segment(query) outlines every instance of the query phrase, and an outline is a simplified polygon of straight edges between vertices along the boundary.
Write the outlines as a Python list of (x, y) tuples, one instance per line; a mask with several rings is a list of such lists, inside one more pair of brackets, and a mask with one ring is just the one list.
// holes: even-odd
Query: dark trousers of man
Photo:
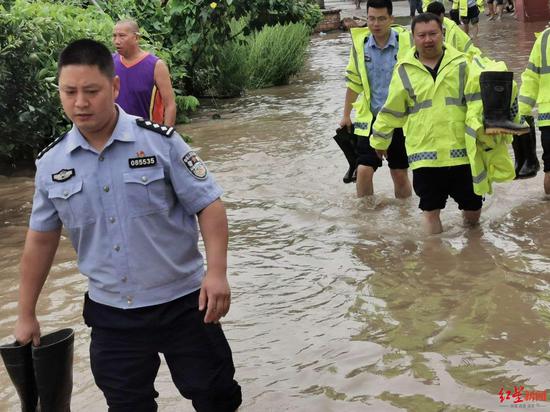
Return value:
[(413, 17), (415, 16), (415, 10), (419, 14), (423, 13), (422, 6), (422, 0), (409, 0), (410, 12), (410, 16)]
[(92, 327), (90, 351), (91, 366), (96, 384), (104, 393), (110, 412), (153, 412), (158, 410), (155, 398), (159, 395), (153, 387), (160, 363), (159, 352), (164, 355), (174, 383), (184, 397), (191, 400), (195, 409), (200, 412), (234, 412), (241, 403), (241, 388), (233, 378), (235, 371), (230, 347), (219, 324), (204, 324), (204, 312), (198, 312), (198, 291), (165, 304), (142, 308), (125, 310), (102, 305), (93, 301), (86, 295), (84, 317), (87, 325)]
[(541, 135), (541, 142), (543, 150), (543, 153), (542, 157), (544, 166), (544, 173), (550, 172), (550, 126), (544, 126), (540, 127)]

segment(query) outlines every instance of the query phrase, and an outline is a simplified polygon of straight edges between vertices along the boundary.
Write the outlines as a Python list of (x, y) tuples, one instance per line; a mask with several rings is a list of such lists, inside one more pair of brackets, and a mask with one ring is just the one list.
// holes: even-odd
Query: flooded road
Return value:
[[(341, 183), (347, 169), (345, 159), (331, 138), (341, 116), (344, 94), (343, 74), (350, 46), (349, 33), (336, 33), (312, 38), (306, 70), (289, 86), (256, 91), (241, 99), (206, 103), (191, 124), (182, 127), (224, 188), (231, 230), (229, 271), (234, 303), (223, 325), (232, 347), (239, 381), (243, 388), (243, 411), (495, 411), (513, 407), (513, 397), (500, 403), (499, 390), (514, 392), (514, 386), (539, 391), (550, 389), (550, 202), (543, 200), (542, 172), (536, 178), (495, 186), (495, 193), (485, 199), (480, 228), (464, 229), (457, 206), (451, 200), (442, 215), (444, 234), (425, 238), (419, 227), (418, 197), (403, 201), (395, 200), (387, 167), (376, 172), (374, 198), (356, 200), (354, 186)], [(70, 242), (64, 238), (38, 307), (43, 333), (63, 327), (76, 328), (73, 411), (106, 411), (106, 406), (89, 370), (89, 332), (81, 320), (82, 298), (87, 282), (78, 272)], [(0, 314), (0, 337), (10, 336), (16, 314), (18, 262), (31, 205), (33, 183), (30, 177), (0, 178)], [(531, 33), (542, 29), (544, 24), (521, 25), (508, 18), (503, 23), (481, 23), (478, 45), (494, 58), (504, 59), (512, 70), (519, 74), (526, 64), (533, 40)], [(191, 404), (180, 398), (163, 364), (156, 383), (160, 411), (192, 411)], [(18, 411), (18, 400), (5, 372), (0, 373), (0, 411)], [(550, 402), (527, 402), (534, 411), (549, 411)], [(209, 120), (213, 113), (221, 114), (221, 120)]]

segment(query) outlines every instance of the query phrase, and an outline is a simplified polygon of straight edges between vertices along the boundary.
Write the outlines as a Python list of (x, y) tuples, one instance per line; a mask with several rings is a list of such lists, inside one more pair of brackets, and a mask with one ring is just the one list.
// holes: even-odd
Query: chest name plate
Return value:
[(129, 166), (130, 168), (134, 168), (151, 167), (156, 165), (157, 163), (156, 156), (145, 156), (147, 157), (143, 157), (129, 158), (128, 160)]

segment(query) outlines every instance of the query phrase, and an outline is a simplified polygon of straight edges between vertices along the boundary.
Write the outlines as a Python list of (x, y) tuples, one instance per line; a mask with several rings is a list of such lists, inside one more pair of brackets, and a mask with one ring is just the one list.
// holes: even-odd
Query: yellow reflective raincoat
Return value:
[(452, 46), (456, 49), (471, 56), (478, 55), (482, 54), (481, 50), (474, 45), (469, 35), (464, 32), (455, 22), (448, 18), (444, 17), (443, 25), (444, 33), (444, 39), (445, 43)]
[(464, 94), (465, 85), (469, 75), (469, 66), (467, 56), (450, 46), (446, 45), (444, 55), (438, 70), (437, 78), (434, 83), (432, 75), (416, 57), (415, 47), (397, 64), (391, 81), (387, 100), (377, 117), (373, 127), (373, 135), (370, 141), (373, 148), (386, 151), (391, 142), (393, 129), (403, 127), (409, 164), (412, 170), (422, 167), (439, 167), (469, 164), (465, 141), (466, 100)]
[[(360, 94), (357, 100), (353, 105), (355, 112), (355, 117), (354, 121), (355, 129), (355, 134), (365, 136), (369, 135), (371, 123), (373, 118), (370, 108), (370, 100), (371, 96), (365, 61), (364, 46), (367, 39), (371, 34), (369, 28), (351, 28), (352, 48), (346, 70), (346, 87)], [(397, 25), (392, 25), (391, 29), (397, 32), (397, 36), (399, 47), (397, 56), (399, 61), (411, 48), (413, 43), (411, 33), (404, 27)]]
[(550, 45), (549, 41), (550, 35), (550, 28), (538, 35), (532, 49), (527, 67), (521, 76), (522, 82), (519, 98), (519, 111), (522, 116), (530, 115), (534, 106), (538, 105), (538, 126), (550, 126)]
[[(453, 10), (459, 10), (460, 17), (464, 17), (463, 18), (467, 17), (468, 11), (468, 0), (453, 0), (452, 7)], [(477, 0), (476, 3), (479, 9), (479, 12), (481, 13), (485, 10), (484, 4), (484, 0)]]
[[(496, 62), (486, 58), (476, 56), (470, 69), (470, 75), (466, 84), (465, 95), (468, 105), (466, 124), (466, 148), (471, 167), (474, 191), (478, 195), (492, 194), (492, 183), (510, 181), (515, 178), (515, 172), (514, 163), (510, 155), (508, 146), (512, 141), (513, 137), (509, 134), (489, 135), (484, 134), (483, 119), (483, 105), (481, 99), (479, 78), (482, 71), (508, 71), (504, 62)], [(517, 86), (514, 81), (511, 110), (517, 121), (519, 118), (517, 104)]]

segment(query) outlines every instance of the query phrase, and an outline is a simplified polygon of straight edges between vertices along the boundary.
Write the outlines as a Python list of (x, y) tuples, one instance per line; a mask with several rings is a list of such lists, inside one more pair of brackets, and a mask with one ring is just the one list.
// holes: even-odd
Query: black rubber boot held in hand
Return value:
[(519, 136), (519, 140), (525, 161), (517, 174), (518, 178), (527, 178), (534, 177), (540, 169), (540, 165), (536, 151), (536, 134), (535, 125), (533, 117), (529, 116), (525, 119), (530, 127), (530, 132), (526, 135)]
[(525, 135), (514, 135), (513, 137), (512, 146), (514, 154), (515, 167), (515, 171), (516, 179), (520, 178), (519, 177), (519, 173), (523, 166), (525, 162), (525, 157), (522, 149), (520, 140), (527, 138)]
[(33, 362), (31, 352), (31, 342), (25, 345), (20, 345), (16, 343), (0, 346), (0, 353), (3, 360), (9, 376), (17, 392), (20, 399), (22, 412), (36, 412), (36, 408), (38, 399), (37, 391), (33, 369)]
[(349, 183), (355, 181), (356, 179), (357, 156), (356, 151), (356, 140), (355, 136), (353, 132), (349, 132), (345, 126), (336, 130), (336, 135), (333, 137), (336, 142), (344, 154), (349, 165), (348, 171), (346, 173), (343, 178), (343, 183)]
[(32, 358), (33, 362), (35, 379), (41, 408), (40, 412), (70, 412), (70, 405), (73, 382), (72, 368), (73, 364), (74, 332), (72, 329), (63, 329), (56, 332), (42, 336), (38, 347), (32, 347)]
[(480, 78), (481, 95), (484, 113), (484, 125), (486, 134), (523, 134), (529, 132), (529, 127), (520, 125), (515, 123), (511, 120), (510, 109), (512, 93), (513, 79), (513, 72), (495, 72), (487, 71), (481, 73)]

